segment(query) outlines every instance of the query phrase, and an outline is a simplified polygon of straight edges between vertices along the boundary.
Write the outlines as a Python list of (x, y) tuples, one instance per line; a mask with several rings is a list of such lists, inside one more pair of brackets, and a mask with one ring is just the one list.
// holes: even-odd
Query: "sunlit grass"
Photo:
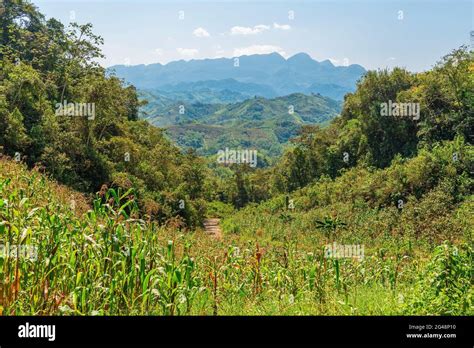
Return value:
[[(424, 239), (416, 240), (401, 236), (394, 238), (385, 231), (395, 217), (389, 212), (382, 216), (374, 212), (346, 215), (343, 224), (330, 225), (326, 231), (313, 221), (319, 213), (325, 214), (328, 207), (306, 213), (294, 213), (292, 219), (281, 218), (276, 214), (255, 209), (254, 214), (246, 215), (246, 210), (236, 213), (229, 221), (239, 226), (239, 233), (226, 232), (222, 240), (216, 240), (200, 230), (183, 233), (138, 219), (137, 207), (130, 193), (111, 190), (96, 197), (88, 207), (86, 198), (49, 181), (42, 175), (3, 158), (0, 174), (0, 236), (2, 244), (35, 246), (38, 250), (38, 259), (14, 258), (0, 258), (2, 286), (1, 308), (4, 315), (390, 315), (405, 313), (409, 299), (431, 259), (432, 243)], [(324, 247), (336, 236), (339, 243), (364, 243), (366, 256), (362, 260), (325, 258)], [(459, 264), (459, 274), (448, 278), (456, 284), (445, 287), (441, 284), (441, 291), (467, 285), (463, 271), (468, 254), (463, 253), (453, 265)], [(472, 302), (455, 297), (447, 297), (454, 314), (472, 313)], [(464, 211), (457, 210), (458, 224), (466, 224)], [(380, 226), (377, 234), (372, 233), (371, 226)], [(354, 231), (359, 231), (362, 238), (355, 238)], [(472, 297), (472, 285), (466, 296)], [(71, 206), (71, 200), (76, 202), (74, 210)], [(424, 292), (427, 287), (419, 287), (419, 291)], [(426, 299), (433, 301), (428, 293)]]

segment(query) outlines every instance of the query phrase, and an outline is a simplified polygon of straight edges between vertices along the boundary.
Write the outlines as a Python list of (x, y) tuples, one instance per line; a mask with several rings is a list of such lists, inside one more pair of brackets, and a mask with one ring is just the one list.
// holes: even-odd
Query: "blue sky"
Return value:
[(107, 0), (32, 0), (47, 17), (54, 17), (66, 24), (73, 20), (80, 23), (92, 22), (95, 32), (105, 39), (103, 50), (106, 56), (102, 65), (166, 63), (173, 60), (230, 57), (246, 54), (276, 52), (288, 57), (299, 52), (306, 52), (317, 60), (331, 59), (335, 65), (360, 64), (369, 69), (402, 66), (414, 71), (420, 71), (428, 69), (445, 54), (464, 44), (469, 44), (469, 32), (473, 30), (474, 0), (341, 0), (329, 1), (267, 0), (213, 1)]

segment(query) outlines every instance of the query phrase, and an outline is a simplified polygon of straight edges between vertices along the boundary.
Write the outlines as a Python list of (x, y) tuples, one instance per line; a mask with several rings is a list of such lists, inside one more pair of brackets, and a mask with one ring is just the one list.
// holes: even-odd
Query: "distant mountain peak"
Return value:
[(273, 52), (268, 55), (273, 56), (283, 57), (280, 53), (276, 52)]
[(330, 67), (334, 67), (334, 64), (328, 59), (325, 60), (320, 62), (321, 65)]
[(292, 61), (296, 60), (300, 61), (307, 60), (314, 61), (310, 55), (306, 53), (302, 52), (301, 52), (291, 56), (288, 60), (288, 61)]

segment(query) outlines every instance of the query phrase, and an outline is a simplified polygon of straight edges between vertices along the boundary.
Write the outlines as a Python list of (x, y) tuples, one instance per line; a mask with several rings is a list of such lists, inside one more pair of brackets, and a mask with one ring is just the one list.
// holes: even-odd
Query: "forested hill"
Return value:
[(146, 120), (157, 126), (164, 126), (166, 131), (177, 144), (184, 148), (190, 147), (196, 149), (201, 155), (214, 155), (221, 149), (228, 147), (248, 147), (258, 149), (263, 155), (275, 158), (282, 154), (284, 147), (292, 137), (296, 136), (303, 125), (308, 124), (326, 124), (341, 111), (341, 103), (326, 97), (318, 95), (306, 95), (298, 93), (287, 96), (270, 99), (259, 97), (254, 97), (238, 103), (224, 104), (185, 103), (180, 101), (157, 108), (152, 96), (148, 96), (149, 105), (144, 106)]

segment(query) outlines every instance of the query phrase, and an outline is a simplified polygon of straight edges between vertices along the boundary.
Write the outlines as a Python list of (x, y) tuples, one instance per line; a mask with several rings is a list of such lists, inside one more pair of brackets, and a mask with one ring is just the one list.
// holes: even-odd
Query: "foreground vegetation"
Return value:
[[(381, 210), (367, 205), (375, 204), (380, 194), (365, 204), (359, 198), (371, 188), (355, 186), (362, 191), (341, 192), (343, 181), (358, 178), (362, 181), (396, 175), (392, 168), (383, 173), (364, 173), (348, 172), (335, 182), (325, 182), (326, 190), (310, 189), (295, 196), (297, 210), (288, 212), (283, 199), (276, 199), (256, 209), (247, 208), (224, 222), (225, 232), (223, 240), (218, 240), (200, 230), (190, 233), (137, 219), (136, 203), (130, 193), (111, 190), (99, 194), (89, 209), (81, 195), (51, 182), (42, 175), (10, 160), (1, 159), (0, 194), (5, 198), (0, 204), (0, 230), (3, 241), (11, 245), (29, 245), (39, 248), (36, 260), (23, 257), (0, 258), (3, 284), (2, 310), (5, 315), (46, 314), (105, 315), (113, 314), (194, 315), (346, 314), (359, 315), (421, 314), (473, 315), (472, 258), (472, 202), (453, 203), (450, 179), (444, 180), (419, 201), (411, 196), (402, 212), (395, 208)], [(342, 244), (365, 244), (365, 256), (361, 259), (326, 258), (324, 245), (336, 241)], [(445, 167), (436, 168), (454, 173), (462, 166), (445, 163)], [(422, 157), (412, 161), (431, 161)], [(407, 183), (416, 185), (417, 177)], [(464, 146), (460, 151), (473, 151)], [(358, 203), (352, 204), (350, 197)]]

